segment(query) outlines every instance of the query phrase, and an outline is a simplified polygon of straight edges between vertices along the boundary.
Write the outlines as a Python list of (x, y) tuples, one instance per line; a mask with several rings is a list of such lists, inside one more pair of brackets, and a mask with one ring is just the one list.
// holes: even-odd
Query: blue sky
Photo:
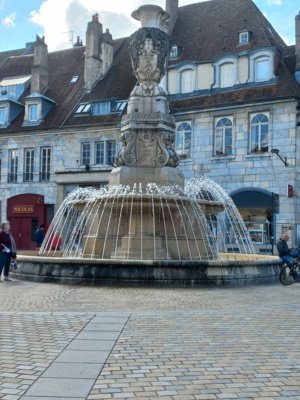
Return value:
[[(165, 0), (72, 0), (0, 0), (0, 51), (24, 48), (26, 43), (35, 41), (36, 35), (44, 36), (50, 52), (52, 51), (69, 48), (79, 35), (84, 44), (86, 27), (93, 14), (97, 12), (104, 29), (109, 28), (114, 38), (128, 36), (139, 27), (139, 23), (131, 18), (130, 13), (143, 4), (157, 4), (164, 8)], [(269, 20), (287, 44), (295, 44), (295, 16), (300, 12), (300, 2), (296, 0), (253, 0)], [(198, 0), (179, 0), (180, 6), (194, 3)]]

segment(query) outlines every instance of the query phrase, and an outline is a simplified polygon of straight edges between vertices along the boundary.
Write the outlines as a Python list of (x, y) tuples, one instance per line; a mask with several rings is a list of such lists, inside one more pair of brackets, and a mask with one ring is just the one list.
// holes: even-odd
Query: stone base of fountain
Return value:
[(266, 256), (255, 256), (242, 254), (236, 255), (229, 260), (225, 254), (219, 261), (152, 261), (79, 259), (69, 259), (57, 257), (42, 257), (31, 254), (18, 256), (19, 268), (11, 273), (12, 278), (37, 282), (43, 282), (80, 285), (115, 286), (146, 287), (192, 287), (215, 286), (239, 286), (263, 284), (277, 283), (282, 261), (278, 257)]

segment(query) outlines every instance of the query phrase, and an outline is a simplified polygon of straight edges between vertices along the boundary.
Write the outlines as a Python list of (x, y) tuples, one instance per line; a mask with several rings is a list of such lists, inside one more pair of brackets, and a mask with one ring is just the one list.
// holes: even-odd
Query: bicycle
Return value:
[(298, 257), (293, 259), (293, 262), (289, 264), (285, 264), (285, 265), (281, 271), (279, 277), (280, 282), (284, 285), (290, 285), (298, 281), (299, 281), (300, 275), (300, 256)]

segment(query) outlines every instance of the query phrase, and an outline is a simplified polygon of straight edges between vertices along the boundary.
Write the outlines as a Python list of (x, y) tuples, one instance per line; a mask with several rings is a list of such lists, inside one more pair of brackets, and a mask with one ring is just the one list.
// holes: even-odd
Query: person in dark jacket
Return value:
[[(290, 238), (289, 235), (286, 234), (281, 237), (277, 243), (277, 248), (279, 257), (280, 257), (285, 264), (290, 264), (293, 262), (293, 258), (295, 258), (299, 256), (299, 254), (296, 250), (292, 250), (289, 248), (287, 243)], [(293, 276), (295, 280), (299, 278), (299, 274), (295, 271), (294, 270), (293, 275)]]
[(42, 244), (44, 237), (44, 232), (43, 234), (44, 228), (45, 228), (43, 224), (42, 225), (41, 224), (37, 230), (36, 229), (35, 235), (35, 239), (37, 248), (40, 248)]
[(3, 282), (10, 281), (9, 277), (9, 272), (11, 260), (16, 258), (16, 245), (13, 237), (10, 231), (10, 226), (9, 222), (1, 223), (0, 242), (0, 278), (3, 270)]

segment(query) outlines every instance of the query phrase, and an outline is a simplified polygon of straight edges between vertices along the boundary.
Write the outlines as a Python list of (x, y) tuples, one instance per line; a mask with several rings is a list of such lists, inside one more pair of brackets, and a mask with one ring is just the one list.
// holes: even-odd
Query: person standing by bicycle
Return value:
[[(290, 238), (288, 234), (284, 234), (279, 240), (277, 243), (277, 248), (279, 257), (281, 258), (284, 263), (288, 265), (293, 263), (293, 258), (295, 258), (299, 257), (299, 252), (295, 250), (293, 250), (289, 248), (287, 243)], [(299, 274), (295, 271), (293, 271), (293, 277), (295, 281), (299, 278)]]

